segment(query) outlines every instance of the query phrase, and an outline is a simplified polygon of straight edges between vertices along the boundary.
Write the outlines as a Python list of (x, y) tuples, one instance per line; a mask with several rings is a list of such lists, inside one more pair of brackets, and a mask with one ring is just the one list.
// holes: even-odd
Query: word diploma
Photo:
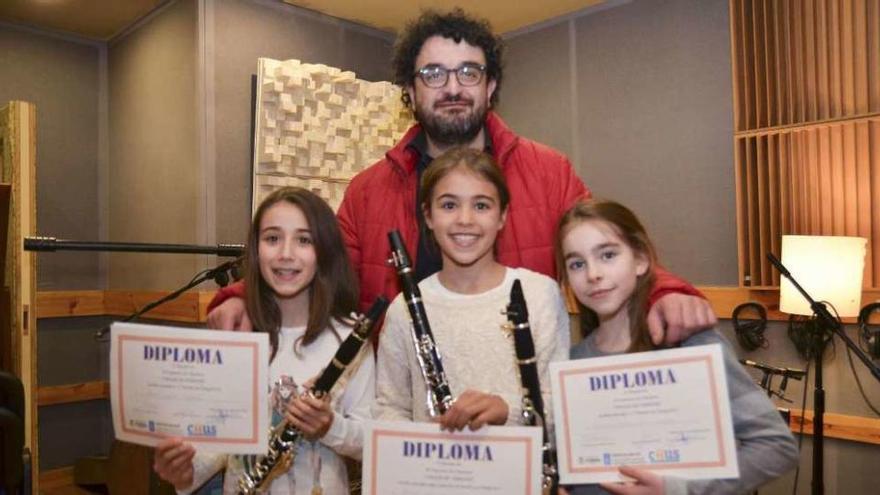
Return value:
[(443, 431), (435, 423), (420, 423), (375, 421), (367, 424), (364, 434), (363, 475), (363, 495), (476, 495), (480, 494), (541, 495), (541, 430), (536, 427), (506, 427), (488, 426), (476, 431), (465, 430), (458, 432)]
[(110, 379), (112, 414), (116, 439), (153, 447), (164, 437), (178, 437), (203, 451), (245, 454), (265, 454), (268, 447), (268, 404), (266, 399), (268, 366), (268, 334), (202, 330), (115, 322), (111, 330)]
[(625, 481), (618, 471), (619, 466), (625, 465), (652, 470), (659, 474), (695, 479), (734, 478), (739, 475), (723, 356), (720, 344), (707, 345), (551, 363), (551, 379), (560, 479), (563, 484), (571, 484)]

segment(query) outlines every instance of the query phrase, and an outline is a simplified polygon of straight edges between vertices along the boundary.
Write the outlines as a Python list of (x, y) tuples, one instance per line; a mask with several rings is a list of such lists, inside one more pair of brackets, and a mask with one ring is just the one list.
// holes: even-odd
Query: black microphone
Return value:
[(755, 368), (767, 373), (778, 375), (797, 380), (801, 380), (805, 375), (805, 371), (789, 368), (781, 368), (757, 362), (747, 359), (740, 359), (739, 361), (741, 364)]

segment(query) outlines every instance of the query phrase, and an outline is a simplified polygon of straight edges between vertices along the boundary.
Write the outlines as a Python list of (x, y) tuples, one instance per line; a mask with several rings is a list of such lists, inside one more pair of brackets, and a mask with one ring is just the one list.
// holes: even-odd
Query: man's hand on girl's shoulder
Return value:
[(253, 327), (246, 310), (244, 299), (239, 297), (231, 297), (209, 312), (206, 318), (206, 327), (212, 329), (242, 331), (249, 332), (253, 330)]
[(651, 338), (655, 345), (676, 346), (689, 337), (699, 332), (712, 328), (717, 325), (717, 318), (708, 301), (701, 297), (678, 293), (670, 293), (661, 297), (650, 307), (647, 317), (647, 321)]

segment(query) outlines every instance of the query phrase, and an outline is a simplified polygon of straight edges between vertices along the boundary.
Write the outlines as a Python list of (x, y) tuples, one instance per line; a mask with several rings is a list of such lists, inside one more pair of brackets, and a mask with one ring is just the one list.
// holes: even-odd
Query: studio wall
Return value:
[[(99, 109), (100, 45), (71, 37), (56, 36), (6, 24), (0, 25), (0, 106), (11, 100), (25, 100), (35, 104), (37, 113), (37, 154), (36, 161), (37, 229), (39, 234), (78, 240), (98, 240), (97, 166), (99, 150)], [(90, 253), (59, 252), (38, 257), (38, 290), (91, 289), (100, 287), (97, 255)]]
[(723, 0), (689, 0), (651, 1), (637, 0), (508, 38), (507, 73), (500, 111), (516, 131), (556, 146), (569, 154), (578, 172), (595, 196), (619, 200), (639, 213), (659, 249), (663, 261), (669, 268), (697, 285), (733, 285), (737, 284), (732, 129), (732, 97), (727, 2)]
[[(166, 8), (133, 31), (111, 44), (108, 49), (109, 123), (109, 148), (110, 166), (106, 169), (108, 237), (112, 241), (195, 244), (199, 206), (198, 184), (202, 177), (198, 151), (196, 99), (196, 66), (197, 6), (195, 1), (179, 1)], [(194, 255), (116, 254), (109, 255), (109, 288), (132, 289), (171, 289), (183, 285), (197, 272), (198, 260)]]

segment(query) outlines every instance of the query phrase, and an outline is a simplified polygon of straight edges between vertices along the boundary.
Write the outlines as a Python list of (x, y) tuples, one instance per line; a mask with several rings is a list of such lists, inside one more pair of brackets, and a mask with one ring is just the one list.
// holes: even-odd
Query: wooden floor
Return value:
[(65, 467), (43, 472), (40, 476), (39, 491), (40, 495), (91, 495), (106, 492), (88, 490), (74, 484), (73, 467)]
[(43, 495), (92, 495), (101, 492), (86, 490), (80, 487), (73, 485), (68, 486), (54, 487), (40, 489), (40, 493)]

